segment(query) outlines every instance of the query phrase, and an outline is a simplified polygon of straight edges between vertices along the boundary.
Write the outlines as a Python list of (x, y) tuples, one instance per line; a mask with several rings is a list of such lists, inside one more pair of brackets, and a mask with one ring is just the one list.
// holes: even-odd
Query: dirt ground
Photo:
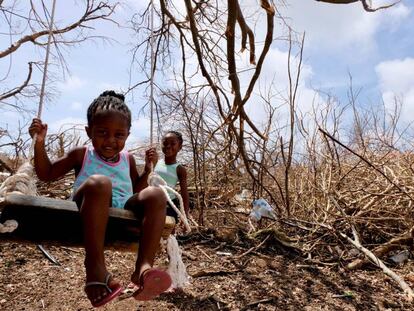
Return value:
[[(111, 302), (100, 310), (294, 310), (414, 310), (414, 306), (406, 301), (399, 287), (379, 270), (374, 268), (350, 272), (334, 266), (319, 265), (311, 264), (302, 258), (279, 247), (267, 247), (244, 254), (250, 249), (239, 243), (219, 242), (210, 229), (179, 238), (184, 254), (183, 259), (192, 278), (191, 284), (182, 293), (164, 294), (154, 301), (140, 302), (130, 299)], [(0, 245), (0, 310), (93, 310), (83, 291), (84, 281), (83, 258), (83, 249), (42, 244), (59, 262), (60, 266), (50, 262), (35, 245), (22, 244), (2, 241)], [(106, 257), (109, 270), (126, 285), (134, 265), (135, 255), (131, 253), (123, 253), (115, 251), (106, 251)], [(393, 267), (394, 271), (405, 278), (410, 285), (414, 287), (414, 263), (410, 261), (401, 267)], [(157, 265), (166, 266), (166, 255), (162, 252), (157, 258)]]

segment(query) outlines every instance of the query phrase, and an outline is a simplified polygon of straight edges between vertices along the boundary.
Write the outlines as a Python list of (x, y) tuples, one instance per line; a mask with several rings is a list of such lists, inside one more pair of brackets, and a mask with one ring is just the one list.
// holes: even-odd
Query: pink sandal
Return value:
[(105, 282), (98, 282), (94, 281), (92, 282), (87, 282), (84, 288), (85, 291), (88, 287), (95, 286), (101, 286), (105, 287), (108, 293), (108, 294), (101, 299), (95, 301), (91, 301), (92, 306), (96, 308), (102, 306), (111, 301), (119, 295), (122, 291), (122, 287), (123, 286), (119, 285), (113, 288), (109, 287), (109, 281), (112, 277), (110, 273), (107, 273), (105, 278)]
[(141, 275), (140, 280), (140, 286), (138, 290), (136, 290), (133, 296), (136, 300), (144, 301), (152, 299), (164, 292), (171, 286), (172, 282), (171, 278), (168, 273), (162, 270), (153, 268), (145, 270)]

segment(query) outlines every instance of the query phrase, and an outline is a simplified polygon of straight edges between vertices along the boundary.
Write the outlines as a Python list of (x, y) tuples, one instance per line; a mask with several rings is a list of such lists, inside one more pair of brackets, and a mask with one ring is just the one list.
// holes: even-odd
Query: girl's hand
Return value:
[(36, 118), (34, 118), (29, 128), (29, 133), (32, 138), (37, 134), (36, 138), (36, 142), (44, 142), (45, 140), (46, 135), (48, 126), (41, 121), (40, 119)]
[(158, 160), (158, 154), (155, 148), (151, 148), (145, 151), (145, 171), (151, 171), (155, 166)]
[(183, 221), (180, 221), (179, 226), (179, 233), (186, 234), (190, 232), (185, 225)]

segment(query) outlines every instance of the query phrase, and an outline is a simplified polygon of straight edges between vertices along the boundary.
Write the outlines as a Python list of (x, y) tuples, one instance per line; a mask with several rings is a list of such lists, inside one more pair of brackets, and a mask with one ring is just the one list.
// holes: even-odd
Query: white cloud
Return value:
[(77, 101), (73, 102), (70, 105), (70, 109), (75, 111), (79, 111), (83, 109), (83, 107), (82, 103), (81, 103)]
[(407, 92), (410, 88), (414, 87), (414, 58), (408, 57), (404, 59), (397, 59), (383, 62), (377, 65), (375, 69), (379, 78), (380, 85), (383, 90), (388, 91), (392, 91), (397, 93), (402, 92)]
[[(250, 98), (246, 109), (251, 117), (258, 123), (266, 120), (264, 108), (258, 108), (258, 103), (263, 101), (259, 97), (261, 92), (264, 96), (271, 86), (273, 90), (269, 91), (274, 95), (271, 100), (274, 107), (278, 106), (283, 108), (279, 109), (278, 115), (287, 116), (288, 110), (287, 100), (289, 97), (289, 86), (288, 69), (287, 65), (288, 61), (288, 53), (274, 48), (269, 51), (262, 69), (259, 81), (256, 85), (252, 98)], [(301, 74), (299, 80), (298, 92), (296, 104), (297, 110), (304, 114), (310, 110), (313, 98), (315, 97), (315, 91), (307, 87), (306, 83), (313, 75), (312, 67), (306, 63), (302, 63)], [(291, 62), (291, 71), (292, 81), (294, 82), (296, 78), (298, 59), (294, 59), (292, 55)], [(251, 76), (251, 71), (241, 76), (241, 84), (246, 88)], [(283, 117), (282, 120), (288, 120), (288, 117)]]
[(403, 105), (401, 113), (401, 120), (405, 122), (412, 122), (414, 113), (414, 58), (410, 58), (398, 59), (382, 62), (375, 67), (378, 78), (380, 88), (382, 92), (382, 97), (386, 108), (392, 111), (394, 104), (396, 98), (402, 101)]
[(86, 85), (87, 83), (86, 81), (76, 76), (71, 76), (67, 78), (64, 83), (60, 83), (62, 90), (67, 91), (74, 91), (79, 89)]
[(409, 8), (402, 3), (399, 4), (391, 9), (390, 10), (389, 14), (392, 18), (390, 22), (399, 24), (406, 18), (411, 14), (412, 10), (413, 9)]
[[(410, 10), (405, 5), (401, 4), (386, 10), (378, 11), (374, 13), (368, 13), (363, 10), (360, 3), (344, 5), (336, 5), (313, 1), (291, 0), (286, 8), (282, 8), (282, 14), (288, 17), (294, 29), (301, 32), (306, 31), (308, 45), (312, 48), (318, 49), (339, 50), (345, 48), (358, 48), (360, 52), (367, 52), (375, 45), (374, 36), (381, 28), (388, 30), (396, 27), (406, 19), (410, 14)], [(374, 5), (381, 5), (379, 1)]]

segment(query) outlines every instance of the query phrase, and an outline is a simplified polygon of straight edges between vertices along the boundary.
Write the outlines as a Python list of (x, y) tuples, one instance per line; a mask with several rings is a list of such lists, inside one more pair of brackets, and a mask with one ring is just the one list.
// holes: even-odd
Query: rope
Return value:
[[(53, 0), (51, 17), (50, 19), (49, 28), (48, 39), (46, 49), (46, 54), (45, 58), (44, 67), (41, 86), (39, 102), (37, 114), (37, 118), (41, 118), (43, 107), (45, 88), (47, 77), (47, 67), (48, 67), (50, 51), (51, 39), (53, 35), (53, 29), (55, 10), (56, 4), (56, 0)], [(35, 134), (32, 141), (29, 153), (29, 159), (33, 157), (34, 152), (34, 148), (35, 142), (37, 138), (37, 134)]]
[[(175, 288), (183, 288), (189, 281), (189, 277), (184, 264), (182, 260), (181, 253), (178, 243), (174, 235), (172, 233), (167, 240), (167, 251), (169, 258), (169, 265), (168, 272), (172, 279), (172, 286)], [(184, 224), (189, 233), (191, 230), (185, 212), (182, 198), (180, 194), (166, 184), (162, 177), (155, 173), (153, 165), (151, 163), (151, 172), (148, 178), (148, 185), (161, 188), (167, 200)], [(150, 88), (150, 145), (153, 146), (154, 112), (154, 87), (155, 61), (154, 38), (154, 2), (151, 0), (150, 23), (151, 33), (150, 37), (151, 55), (151, 65)], [(177, 208), (169, 196), (168, 191), (173, 193), (179, 198), (180, 208)]]
[(190, 283), (191, 278), (186, 271), (186, 267), (183, 262), (181, 257), (182, 253), (181, 249), (180, 249), (176, 238), (174, 235), (170, 235), (167, 240), (167, 251), (169, 258), (169, 265), (167, 271), (171, 277), (172, 281), (172, 288), (183, 288)]
[[(168, 186), (166, 182), (162, 179), (163, 178), (154, 172), (151, 172), (148, 177), (148, 185), (158, 187), (162, 189), (167, 200), (174, 210), (178, 215), (180, 219), (184, 224), (188, 232), (192, 231), (191, 230), (188, 220), (185, 213), (183, 201), (181, 195), (176, 191), (172, 188)], [(178, 209), (172, 201), (169, 195), (168, 196), (168, 191), (174, 193), (177, 197), (179, 200), (180, 205), (180, 209)]]
[(151, 1), (151, 10), (150, 21), (151, 33), (150, 37), (151, 53), (151, 61), (150, 63), (151, 67), (150, 92), (150, 144), (152, 147), (153, 141), (153, 131), (154, 117), (153, 119), (154, 111), (154, 99), (153, 95), (154, 89), (154, 74), (155, 72), (154, 67), (155, 59), (154, 61), (155, 56), (154, 45), (154, 29), (153, 31), (154, 25), (154, 4), (152, 0)]
[[(169, 259), (169, 266), (167, 270), (172, 280), (172, 288), (182, 288), (190, 282), (190, 278), (187, 272), (181, 256), (182, 252), (179, 246), (174, 234), (171, 234), (167, 240), (167, 252)], [(192, 231), (191, 230), (185, 212), (182, 198), (180, 194), (172, 188), (168, 186), (161, 176), (152, 171), (151, 172), (148, 177), (148, 184), (151, 186), (159, 187), (163, 192), (167, 200), (179, 217), (184, 224), (188, 232)], [(180, 204), (180, 209), (177, 208), (173, 202), (168, 194), (168, 191), (174, 193), (179, 200)]]
[(45, 90), (45, 86), (47, 77), (47, 70), (49, 59), (50, 49), (51, 39), (53, 35), (53, 29), (55, 10), (56, 4), (56, 0), (53, 0), (51, 17), (49, 27), (48, 41), (47, 43), (45, 60), (43, 74), (41, 87), (39, 104), (38, 109), (37, 118), (41, 118), (42, 111), (43, 107), (43, 102)]
[[(34, 170), (30, 162), (26, 162), (19, 168), (15, 174), (7, 178), (0, 186), (0, 197), (4, 197), (8, 193), (18, 193), (28, 195), (36, 195), (36, 184), (34, 176)], [(54, 16), (55, 14), (56, 0), (53, 0), (51, 18), (50, 17), (49, 29), (45, 60), (42, 80), (39, 103), (38, 107), (37, 118), (41, 118), (47, 75), (47, 70), (49, 59), (51, 39), (53, 32)], [(12, 232), (19, 226), (16, 220), (8, 220), (3, 224), (0, 223), (0, 233)], [(34, 155), (34, 146), (37, 136), (36, 134), (33, 138), (29, 152), (29, 160)]]

